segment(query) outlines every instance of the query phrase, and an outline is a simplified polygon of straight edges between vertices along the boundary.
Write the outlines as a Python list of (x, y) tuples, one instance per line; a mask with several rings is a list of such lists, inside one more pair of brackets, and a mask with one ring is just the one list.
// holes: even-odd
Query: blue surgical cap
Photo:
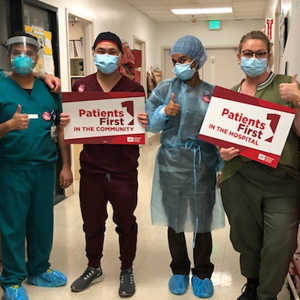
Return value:
[(180, 53), (188, 56), (193, 60), (194, 60), (197, 65), (199, 69), (204, 65), (207, 59), (207, 57), (206, 52), (204, 47), (199, 39), (195, 37), (190, 35), (186, 35), (178, 39), (173, 46), (171, 50), (171, 55)]

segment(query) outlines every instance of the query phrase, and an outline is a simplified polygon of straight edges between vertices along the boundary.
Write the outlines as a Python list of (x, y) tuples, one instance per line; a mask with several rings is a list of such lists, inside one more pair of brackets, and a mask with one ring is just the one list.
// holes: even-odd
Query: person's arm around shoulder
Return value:
[(12, 131), (17, 130), (24, 130), (28, 128), (29, 124), (29, 118), (27, 114), (22, 114), (21, 111), (21, 105), (18, 105), (18, 107), (13, 117), (9, 120), (1, 124), (0, 125), (0, 139), (2, 138)]
[(300, 135), (300, 94), (299, 85), (296, 78), (298, 74), (295, 74), (292, 78), (292, 82), (290, 83), (284, 83), (280, 84), (279, 89), (280, 94), (281, 98), (288, 102), (292, 103), (293, 107), (297, 108), (296, 109), (296, 115), (294, 121), (293, 128), (295, 132), (299, 137)]
[(49, 88), (51, 92), (56, 93), (60, 93), (61, 91), (61, 81), (59, 78), (49, 74), (45, 73), (33, 73), (34, 77), (37, 78), (41, 79)]
[(8, 77), (9, 73), (5, 71), (2, 69), (0, 69), (0, 80), (4, 79), (4, 78)]

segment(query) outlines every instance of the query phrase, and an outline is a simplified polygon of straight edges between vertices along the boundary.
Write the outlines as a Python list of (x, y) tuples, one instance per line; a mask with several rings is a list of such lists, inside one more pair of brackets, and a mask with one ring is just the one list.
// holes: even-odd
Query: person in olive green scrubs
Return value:
[[(59, 126), (62, 107), (60, 94), (51, 93), (43, 81), (34, 78), (32, 70), (38, 59), (39, 44), (35, 38), (26, 34), (21, 34), (7, 39), (6, 45), (11, 62), (13, 72), (11, 76), (0, 80), (0, 220), (3, 269), (1, 276), (1, 286), (4, 290), (4, 300), (24, 300), (29, 299), (25, 290), (21, 284), (27, 278), (28, 283), (39, 286), (54, 287), (66, 284), (67, 278), (60, 272), (50, 268), (49, 258), (52, 246), (53, 232), (53, 197), (55, 174), (55, 165), (57, 158), (57, 140), (63, 159), (63, 166), (60, 176), (60, 183), (66, 189), (72, 182), (72, 175), (70, 167), (70, 149), (64, 142), (63, 131)], [(28, 262), (25, 264), (25, 237), (27, 241), (27, 252)]]
[(248, 279), (241, 296), (237, 300), (275, 300), (282, 287), (289, 268), (289, 263), (296, 249), (298, 228), (300, 212), (300, 199), (299, 144), (300, 127), (299, 88), (295, 78), (283, 75), (278, 75), (267, 72), (268, 66), (272, 63), (271, 46), (267, 36), (258, 30), (245, 35), (240, 42), (238, 58), (246, 77), (241, 83), (235, 86), (233, 90), (288, 107), (296, 107), (296, 115), (293, 126), (290, 131), (278, 165), (276, 169), (272, 168), (239, 155), (239, 150), (233, 147), (225, 149), (221, 147), (220, 154), (225, 162), (222, 172), (221, 183), (221, 188), (223, 203), (231, 226), (230, 237), (235, 250), (240, 253), (241, 274)]

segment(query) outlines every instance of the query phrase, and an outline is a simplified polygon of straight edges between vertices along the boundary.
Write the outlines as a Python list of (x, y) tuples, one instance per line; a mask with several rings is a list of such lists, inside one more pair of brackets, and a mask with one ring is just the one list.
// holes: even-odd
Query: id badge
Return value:
[(56, 141), (54, 142), (57, 142), (57, 126), (56, 125), (52, 125), (51, 128), (51, 139)]

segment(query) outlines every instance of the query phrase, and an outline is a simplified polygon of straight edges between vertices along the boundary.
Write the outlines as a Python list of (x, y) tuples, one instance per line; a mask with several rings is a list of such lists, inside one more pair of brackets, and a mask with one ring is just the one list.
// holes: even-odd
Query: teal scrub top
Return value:
[(30, 115), (29, 127), (25, 130), (16, 130), (9, 133), (0, 140), (0, 168), (5, 169), (31, 170), (43, 167), (47, 164), (54, 163), (57, 159), (57, 147), (55, 141), (51, 139), (51, 126), (56, 125), (60, 123), (60, 114), (62, 111), (61, 95), (51, 93), (43, 82), (36, 78), (30, 95), (17, 83), (9, 77), (0, 80), (0, 123), (3, 123), (12, 118), (16, 111), (19, 103), (22, 108), (21, 112)]
[(0, 71), (0, 80), (5, 78), (6, 76), (5, 77), (5, 73), (1, 68)]

